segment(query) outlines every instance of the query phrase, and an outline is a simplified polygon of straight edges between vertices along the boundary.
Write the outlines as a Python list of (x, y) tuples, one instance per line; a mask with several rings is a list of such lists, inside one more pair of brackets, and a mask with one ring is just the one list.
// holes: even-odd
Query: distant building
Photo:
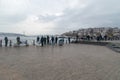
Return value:
[(110, 36), (114, 36), (112, 35), (117, 36), (119, 36), (120, 38), (120, 29), (116, 27), (115, 28), (107, 27), (103, 27), (99, 28), (93, 28), (81, 29), (67, 32), (62, 35), (71, 36), (75, 37), (77, 35), (81, 37), (82, 36), (90, 35), (91, 36), (95, 36), (99, 34), (101, 34), (103, 36), (107, 35)]

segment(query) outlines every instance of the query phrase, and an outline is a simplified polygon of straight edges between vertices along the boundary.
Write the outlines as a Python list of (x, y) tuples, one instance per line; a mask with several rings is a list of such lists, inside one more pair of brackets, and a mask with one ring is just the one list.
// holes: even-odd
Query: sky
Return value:
[(19, 33), (23, 33), (27, 35), (49, 34), (62, 34), (62, 33), (83, 28), (102, 27), (119, 27), (120, 25), (120, 4), (119, 6), (120, 2), (119, 0), (0, 0), (0, 32)]

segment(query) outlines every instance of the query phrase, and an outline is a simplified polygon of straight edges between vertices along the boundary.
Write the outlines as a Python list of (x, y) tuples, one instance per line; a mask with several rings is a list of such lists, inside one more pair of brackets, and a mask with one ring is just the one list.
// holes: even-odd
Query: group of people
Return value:
[[(49, 45), (58, 45), (56, 44), (62, 45), (66, 42), (65, 41), (63, 37), (61, 38), (57, 36), (40, 36), (42, 37), (37, 36), (36, 40), (33, 40), (33, 45), (42, 45), (40, 46)], [(0, 40), (0, 47), (5, 46), (6, 47), (11, 46), (9, 47), (14, 46), (20, 46), (22, 44), (26, 44), (24, 45), (28, 46), (28, 41), (27, 40), (25, 41), (21, 41), (21, 38), (20, 37), (16, 37), (16, 44), (13, 45), (14, 41), (13, 43), (12, 40), (9, 40), (8, 37), (4, 37), (4, 40)], [(69, 44), (71, 41), (69, 36), (67, 40)]]
[(56, 37), (52, 36), (51, 37), (49, 36), (40, 36), (42, 37), (37, 36), (36, 42), (37, 44), (41, 44), (41, 46), (47, 45), (51, 45), (49, 44), (53, 45), (58, 44), (58, 40), (59, 41), (59, 45), (60, 44), (64, 44), (64, 40), (63, 38), (62, 43), (60, 43), (59, 37), (55, 36)]
[(92, 41), (96, 40), (97, 41), (101, 41), (114, 40), (120, 40), (120, 37), (116, 36), (112, 36), (104, 35), (104, 36), (100, 34), (99, 35), (93, 36), (88, 35), (82, 36), (80, 36), (76, 35), (76, 41), (84, 40), (82, 41), (86, 40), (84, 41), (88, 40), (86, 41)]
[[(4, 37), (4, 45), (6, 47), (11, 46), (9, 47), (13, 46), (12, 40), (9, 40), (8, 37)], [(19, 45), (24, 42), (21, 41), (20, 37), (16, 37), (16, 45), (19, 46), (21, 46)], [(0, 40), (0, 47), (2, 47), (3, 45), (3, 40)], [(28, 45), (27, 40), (23, 43), (26, 44), (26, 47)]]
[[(12, 40), (8, 40), (8, 37), (6, 37), (4, 38), (5, 44), (5, 48), (6, 46), (7, 48), (8, 44), (10, 45), (8, 46), (12, 46)], [(2, 47), (2, 45), (3, 41), (1, 39), (0, 41), (0, 47)]]

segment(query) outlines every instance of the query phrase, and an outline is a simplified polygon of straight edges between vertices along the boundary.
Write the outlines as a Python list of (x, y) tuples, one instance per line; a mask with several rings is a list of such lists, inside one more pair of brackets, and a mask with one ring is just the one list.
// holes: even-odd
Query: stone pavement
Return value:
[(65, 45), (60, 47), (58, 46), (51, 47), (53, 46), (40, 47), (36, 47), (32, 46), (28, 47), (8, 48), (0, 48), (0, 80), (120, 80), (120, 54), (115, 52), (104, 46), (87, 45), (83, 44), (72, 44), (68, 45)]

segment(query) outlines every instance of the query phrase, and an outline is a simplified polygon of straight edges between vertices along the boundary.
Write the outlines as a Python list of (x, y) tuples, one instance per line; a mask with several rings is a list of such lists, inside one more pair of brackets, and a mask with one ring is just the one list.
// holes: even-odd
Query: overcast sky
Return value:
[(24, 33), (29, 35), (42, 34), (60, 34), (67, 31), (74, 30), (82, 28), (95, 27), (119, 27), (120, 25), (120, 2), (119, 0), (0, 0), (0, 32), (7, 32), (20, 33)]

